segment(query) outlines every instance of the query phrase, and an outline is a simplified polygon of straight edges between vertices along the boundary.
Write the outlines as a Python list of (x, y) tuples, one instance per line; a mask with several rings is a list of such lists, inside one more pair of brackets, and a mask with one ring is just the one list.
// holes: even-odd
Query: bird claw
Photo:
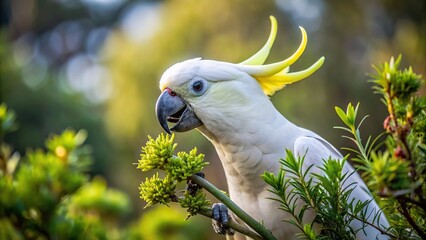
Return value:
[[(222, 203), (216, 203), (212, 205), (212, 217), (213, 215), (212, 224), (213, 228), (216, 233), (223, 235), (234, 235), (235, 231), (231, 228), (227, 226), (231, 219), (230, 215), (228, 213), (228, 208)], [(192, 181), (193, 180), (188, 179), (186, 189), (193, 197), (201, 187), (197, 184)], [(203, 178), (205, 177), (204, 173), (200, 172), (195, 174)]]
[(216, 203), (212, 205), (212, 216), (213, 214), (212, 224), (214, 231), (219, 234), (223, 235), (227, 234), (228, 235), (232, 235), (235, 233), (234, 230), (227, 226), (230, 220), (230, 216), (228, 213), (228, 208), (222, 203)]

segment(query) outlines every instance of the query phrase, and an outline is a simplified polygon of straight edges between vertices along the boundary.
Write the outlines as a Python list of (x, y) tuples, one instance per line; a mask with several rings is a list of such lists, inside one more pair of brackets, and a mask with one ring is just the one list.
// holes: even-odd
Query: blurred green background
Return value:
[[(274, 95), (271, 99), (282, 113), (290, 120), (301, 126), (319, 133), (337, 147), (348, 144), (333, 127), (340, 124), (333, 106), (343, 107), (349, 102), (361, 102), (361, 115), (371, 115), (363, 127), (366, 132), (376, 135), (382, 131), (382, 123), (386, 113), (378, 97), (372, 93), (368, 75), (374, 72), (370, 65), (388, 61), (391, 56), (403, 55), (402, 67), (411, 65), (417, 74), (426, 75), (426, 0), (400, 1), (396, 0), (360, 1), (316, 0), (266, 0), (262, 1), (224, 0), (139, 1), (115, 0), (3, 0), (1, 4), (0, 57), (0, 100), (16, 112), (19, 130), (8, 135), (6, 141), (22, 154), (30, 147), (41, 147), (49, 133), (60, 133), (64, 128), (87, 129), (89, 136), (87, 142), (93, 148), (95, 162), (90, 175), (102, 175), (111, 186), (129, 194), (133, 208), (122, 222), (130, 222), (145, 213), (144, 204), (139, 198), (138, 186), (145, 177), (135, 166), (140, 154), (140, 146), (146, 142), (148, 134), (156, 137), (162, 130), (154, 115), (154, 106), (159, 93), (158, 82), (163, 72), (172, 64), (190, 58), (199, 57), (239, 63), (258, 50), (267, 39), (270, 27), (269, 14), (278, 18), (278, 35), (268, 62), (278, 61), (287, 57), (297, 48), (301, 38), (298, 26), (303, 26), (308, 32), (308, 45), (302, 57), (291, 69), (304, 69), (323, 55), (327, 59), (321, 69), (306, 80), (289, 86)], [(226, 189), (224, 175), (216, 171), (222, 167), (212, 146), (199, 132), (193, 131), (176, 135), (180, 150), (191, 150), (195, 145), (210, 163), (205, 169), (207, 178), (219, 187)], [(207, 226), (210, 221), (200, 221)]]

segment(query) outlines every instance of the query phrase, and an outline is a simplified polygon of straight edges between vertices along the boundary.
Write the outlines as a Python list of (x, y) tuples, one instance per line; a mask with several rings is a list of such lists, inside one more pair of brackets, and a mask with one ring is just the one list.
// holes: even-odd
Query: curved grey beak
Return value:
[[(195, 128), (200, 126), (203, 124), (199, 118), (195, 114), (179, 96), (172, 94), (170, 90), (167, 89), (162, 92), (157, 101), (155, 110), (157, 118), (159, 122), (162, 127), (167, 133), (171, 134), (171, 131), (180, 132), (188, 131)], [(176, 123), (172, 128), (169, 128), (167, 121), (171, 122)]]

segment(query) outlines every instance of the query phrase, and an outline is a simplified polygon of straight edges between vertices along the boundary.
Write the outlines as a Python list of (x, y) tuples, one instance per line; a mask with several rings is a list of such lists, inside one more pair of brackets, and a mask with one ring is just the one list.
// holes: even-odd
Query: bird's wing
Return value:
[[(330, 143), (318, 136), (312, 135), (314, 136), (301, 136), (296, 139), (293, 152), (296, 156), (305, 156), (304, 163), (304, 168), (314, 165), (311, 170), (312, 171), (321, 174), (321, 170), (317, 167), (323, 166), (323, 160), (327, 160), (331, 157), (332, 159), (341, 160), (343, 157)], [(355, 187), (351, 195), (351, 199), (355, 199), (355, 204), (358, 200), (365, 201), (372, 200), (371, 194), (362, 179), (358, 173), (353, 173), (342, 187), (345, 187), (350, 184), (355, 183), (353, 186)], [(377, 237), (379, 239), (387, 239), (387, 237), (383, 235), (376, 229), (368, 225), (362, 232), (362, 230), (357, 233), (357, 239), (373, 239)], [(374, 216), (380, 209), (376, 202), (373, 200), (368, 206), (367, 212), (372, 213), (369, 218), (370, 223), (372, 221)], [(374, 222), (375, 225), (380, 225), (382, 229), (389, 228), (389, 223), (384, 215), (382, 213), (378, 223)], [(354, 169), (347, 161), (343, 169), (343, 173), (352, 173)], [(363, 225), (358, 221), (352, 221), (351, 225), (354, 229), (358, 229)]]

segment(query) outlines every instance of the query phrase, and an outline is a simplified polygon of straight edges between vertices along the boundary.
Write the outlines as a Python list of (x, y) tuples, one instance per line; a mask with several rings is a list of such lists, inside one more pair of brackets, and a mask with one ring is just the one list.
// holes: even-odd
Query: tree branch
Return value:
[[(263, 238), (256, 233), (245, 226), (238, 223), (234, 220), (231, 218), (228, 223), (227, 226), (238, 232), (251, 238), (254, 240), (263, 240)], [(209, 218), (213, 219), (212, 212), (212, 211), (210, 208), (209, 210), (205, 210), (198, 213)]]
[(347, 214), (353, 218), (363, 223), (364, 224), (368, 225), (378, 230), (381, 234), (386, 235), (392, 238), (393, 239), (397, 239), (397, 236), (391, 234), (382, 229), (374, 224), (367, 221), (366, 220), (359, 217), (358, 216), (348, 212)]
[(421, 208), (424, 212), (426, 215), (426, 204), (423, 202), (417, 201), (408, 197), (402, 196), (401, 196), (397, 197), (397, 198), (410, 203), (415, 205)]
[(411, 216), (407, 208), (406, 202), (400, 199), (398, 201), (401, 207), (402, 211), (402, 213), (405, 217), (409, 223), (417, 233), (422, 239), (426, 239), (426, 232), (424, 231), (419, 227)]
[(237, 216), (261, 236), (264, 240), (276, 240), (276, 239), (269, 230), (268, 230), (262, 225), (254, 219), (243, 210), (237, 205), (227, 196), (224, 193), (202, 177), (195, 175), (191, 175), (190, 179), (197, 184), (205, 189), (209, 192), (224, 204)]

